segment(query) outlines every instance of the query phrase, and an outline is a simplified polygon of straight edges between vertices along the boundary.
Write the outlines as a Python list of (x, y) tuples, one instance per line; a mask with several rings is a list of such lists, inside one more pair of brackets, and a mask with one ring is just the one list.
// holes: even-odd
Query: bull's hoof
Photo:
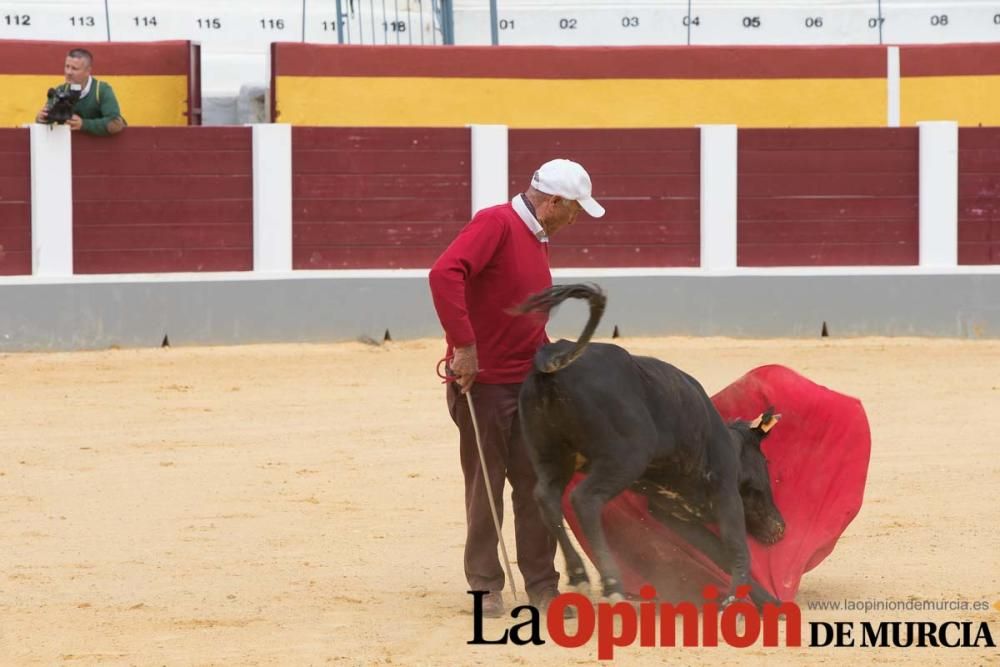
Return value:
[(724, 599), (723, 599), (719, 606), (720, 610), (724, 610), (736, 602), (752, 603), (758, 610), (762, 608), (761, 604), (757, 604), (751, 596), (743, 597), (738, 597), (734, 594), (730, 594)]
[(764, 606), (768, 604), (775, 606), (779, 606), (782, 602), (765, 591), (763, 591), (759, 594), (755, 593), (751, 593), (751, 600), (759, 610), (763, 610)]
[(591, 586), (589, 580), (584, 580), (573, 585), (574, 591), (589, 598), (591, 595)]

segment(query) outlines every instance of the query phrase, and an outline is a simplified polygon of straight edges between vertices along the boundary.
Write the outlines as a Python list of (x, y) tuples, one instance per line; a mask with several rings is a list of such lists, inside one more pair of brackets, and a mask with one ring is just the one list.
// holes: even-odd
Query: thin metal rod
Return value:
[(306, 39), (306, 1), (308, 0), (303, 0), (302, 5), (302, 42), (305, 43)]
[(497, 0), (490, 0), (491, 39), (491, 44), (495, 46), (499, 44), (498, 11)]
[(336, 11), (337, 15), (336, 22), (336, 26), (338, 42), (340, 44), (344, 44), (344, 22), (345, 14), (343, 13), (342, 0), (336, 0)]
[(883, 25), (882, 4), (882, 0), (878, 0), (878, 17), (879, 39), (880, 46), (883, 42)]
[(424, 11), (423, 0), (417, 0), (419, 8), (420, 22), (420, 44), (424, 46)]
[(686, 31), (687, 41), (687, 45), (691, 45), (691, 38), (692, 4), (692, 0), (688, 0), (687, 7), (687, 22)]
[(109, 4), (109, 0), (105, 0), (104, 5), (105, 5), (106, 27), (107, 37), (107, 41), (111, 42), (111, 32), (110, 19)]
[(384, 37), (384, 44), (388, 45), (388, 25), (387, 18), (386, 5), (385, 0), (382, 0)]
[(412, 29), (412, 21), (411, 14), (412, 0), (406, 0), (406, 4), (407, 22), (406, 20), (407, 30), (408, 42), (411, 46), (413, 44)]
[(469, 409), (472, 419), (485, 485), (499, 544), (512, 594), (517, 601), (517, 592), (509, 560), (503, 539), (500, 521), (498, 516), (497, 507), (492, 490), (484, 452), (481, 441), (480, 434), (472, 397), (471, 390), (466, 394)]
[(359, 36), (359, 44), (364, 44), (363, 35), (363, 20), (362, 5), (364, 0), (358, 0), (357, 11), (358, 26)]
[(396, 44), (398, 45), (400, 44), (399, 23), (399, 5), (398, 7), (399, 0), (394, 0), (395, 14)]
[(437, 33), (439, 24), (438, 9), (438, 0), (431, 0), (432, 7), (431, 8), (431, 18), (432, 28), (431, 32), (432, 36), (432, 44), (437, 46)]

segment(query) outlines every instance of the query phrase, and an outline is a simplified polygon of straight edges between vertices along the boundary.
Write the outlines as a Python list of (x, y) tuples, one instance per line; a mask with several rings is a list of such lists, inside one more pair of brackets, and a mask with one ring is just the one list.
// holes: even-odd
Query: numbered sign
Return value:
[(967, 1), (960, 3), (936, 2), (902, 2), (898, 0), (882, 0), (883, 34), (885, 43), (898, 44), (1000, 41), (1000, 2)]
[[(500, 7), (498, 25), (498, 39), (500, 45), (569, 45), (584, 46), (674, 44), (686, 44), (688, 30), (684, 22), (687, 15), (687, 5), (678, 3), (665, 3), (654, 5), (637, 4), (623, 4), (620, 8), (595, 7), (574, 4), (563, 7)], [(474, 10), (455, 7), (456, 43), (489, 44), (491, 38), (489, 30), (489, 12), (478, 8)]]
[(879, 44), (879, 32), (866, 27), (869, 19), (877, 19), (877, 3), (857, 4), (844, 4), (836, 2), (805, 2), (793, 4), (723, 2), (703, 0), (693, 0), (691, 8), (691, 43), (709, 45), (789, 45)]
[(300, 41), (302, 36), (302, 0), (242, 0), (235, 2), (224, 0), (173, 0), (166, 2), (155, 0), (109, 0), (111, 36), (115, 41), (145, 41), (169, 39), (188, 39), (198, 41), (210, 50), (216, 47), (236, 52), (247, 51), (266, 52), (271, 41)]
[(87, 0), (71, 2), (23, 1), (19, 2), (0, 2), (0, 39), (22, 39), (72, 41), (102, 41), (107, 39), (107, 27), (103, 0)]

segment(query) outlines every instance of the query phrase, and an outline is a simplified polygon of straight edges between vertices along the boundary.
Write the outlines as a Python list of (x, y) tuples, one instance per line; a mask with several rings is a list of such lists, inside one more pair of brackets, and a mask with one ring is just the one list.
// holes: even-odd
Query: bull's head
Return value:
[(741, 466), (740, 475), (740, 492), (744, 507), (746, 525), (748, 532), (758, 540), (766, 544), (776, 543), (783, 537), (785, 526), (784, 520), (774, 503), (770, 481), (767, 461), (761, 449), (761, 443), (781, 417), (775, 413), (773, 406), (751, 422), (737, 421), (729, 425), (731, 433), (739, 445)]

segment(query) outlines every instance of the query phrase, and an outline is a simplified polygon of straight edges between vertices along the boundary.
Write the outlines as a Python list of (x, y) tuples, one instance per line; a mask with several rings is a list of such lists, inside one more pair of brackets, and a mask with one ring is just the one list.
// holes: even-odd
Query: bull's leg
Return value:
[(582, 592), (589, 593), (589, 581), (583, 561), (570, 540), (564, 525), (561, 500), (573, 470), (571, 462), (568, 466), (555, 464), (549, 465), (544, 464), (536, 467), (538, 479), (534, 494), (545, 523), (561, 547), (565, 559), (569, 584)]
[[(665, 505), (653, 496), (649, 496), (649, 510), (651, 515), (672, 531), (709, 558), (721, 569), (728, 572), (731, 568), (731, 563), (718, 536), (700, 524), (679, 520), (671, 514), (669, 504)], [(750, 579), (751, 591), (750, 595), (751, 599), (758, 608), (762, 608), (764, 604), (769, 603), (777, 605), (780, 601), (764, 589), (751, 575)]]
[[(638, 457), (623, 456), (610, 462), (592, 460), (590, 474), (571, 492), (571, 501), (584, 533), (594, 552), (595, 564), (601, 574), (603, 595), (613, 602), (625, 599), (620, 571), (607, 543), (601, 519), (601, 513), (605, 504), (624, 490), (645, 472), (647, 461)], [(629, 448), (609, 446), (606, 451), (613, 452), (627, 452)]]
[(731, 583), (728, 597), (734, 595), (737, 587), (750, 584), (749, 568), (750, 560), (746, 539), (745, 517), (743, 503), (734, 479), (730, 484), (721, 485), (715, 499), (719, 524), (720, 536), (724, 552), (730, 564)]

